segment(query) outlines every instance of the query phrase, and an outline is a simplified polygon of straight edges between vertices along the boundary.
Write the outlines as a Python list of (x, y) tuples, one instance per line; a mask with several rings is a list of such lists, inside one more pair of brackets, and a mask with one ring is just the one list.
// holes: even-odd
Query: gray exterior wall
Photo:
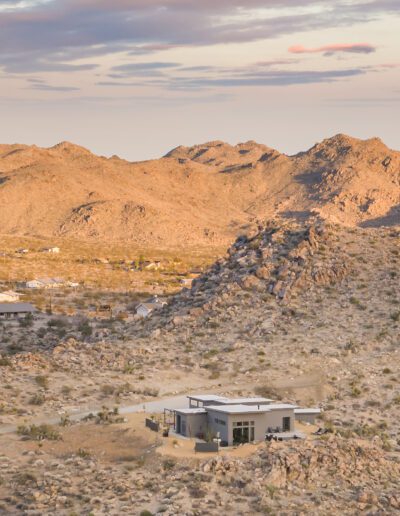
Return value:
[(311, 424), (315, 424), (316, 418), (319, 414), (308, 414), (303, 413), (299, 414), (295, 414), (295, 418), (297, 421), (310, 423)]
[(199, 434), (205, 434), (207, 430), (207, 414), (183, 414), (176, 410), (176, 414), (181, 416), (181, 434), (187, 437), (195, 437)]
[(282, 409), (280, 410), (274, 410), (266, 414), (266, 422), (265, 431), (269, 426), (274, 428), (279, 427), (282, 429), (283, 425), (283, 417), (290, 417), (290, 432), (293, 432), (295, 428), (294, 426), (295, 422), (294, 411), (293, 409)]
[[(220, 434), (220, 439), (223, 441), (229, 442), (229, 416), (230, 415), (207, 409), (208, 413), (208, 425), (211, 431), (216, 434), (219, 432)], [(219, 423), (215, 421), (216, 419), (224, 423)]]

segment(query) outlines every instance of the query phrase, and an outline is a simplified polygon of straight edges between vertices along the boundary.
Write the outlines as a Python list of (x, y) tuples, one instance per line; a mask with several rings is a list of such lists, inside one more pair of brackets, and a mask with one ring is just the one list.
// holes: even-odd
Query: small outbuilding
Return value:
[(46, 248), (48, 247), (40, 249), (42, 250), (40, 251), (44, 253), (59, 254), (60, 252), (60, 248), (58, 247), (54, 247)]
[(136, 313), (139, 317), (146, 318), (150, 316), (155, 310), (159, 310), (160, 309), (167, 304), (165, 301), (163, 301), (156, 296), (153, 297), (155, 298), (153, 298), (147, 302), (143, 303), (140, 303), (136, 308)]

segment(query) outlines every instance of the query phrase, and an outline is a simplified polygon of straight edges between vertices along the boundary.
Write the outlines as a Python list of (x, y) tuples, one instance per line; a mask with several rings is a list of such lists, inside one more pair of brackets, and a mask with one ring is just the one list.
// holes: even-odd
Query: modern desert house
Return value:
[[(206, 440), (212, 437), (219, 437), (221, 443), (229, 446), (246, 442), (263, 441), (267, 434), (279, 434), (294, 435), (295, 427), (296, 412), (299, 408), (295, 405), (282, 403), (275, 403), (270, 399), (258, 397), (248, 398), (227, 398), (215, 395), (199, 395), (197, 396), (189, 396), (189, 407), (175, 410), (174, 419), (176, 433), (188, 437), (195, 437)], [(303, 409), (302, 417), (307, 417), (310, 422), (315, 421), (315, 417), (320, 413), (320, 409)]]

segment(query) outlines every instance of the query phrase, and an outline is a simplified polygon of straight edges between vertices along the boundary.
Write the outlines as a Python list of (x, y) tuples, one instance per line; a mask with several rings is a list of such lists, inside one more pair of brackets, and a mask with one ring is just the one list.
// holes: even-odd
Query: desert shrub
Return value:
[(43, 327), (42, 327), (38, 329), (37, 334), (38, 338), (42, 338), (45, 337), (46, 333), (47, 333), (47, 329)]
[(32, 405), (40, 406), (44, 404), (45, 402), (45, 396), (41, 393), (36, 393), (30, 398), (29, 403)]
[(11, 364), (11, 360), (7, 357), (0, 357), (0, 367), (9, 367), (13, 364)]
[[(23, 347), (20, 343), (13, 342), (7, 347), (7, 351), (11, 354), (16, 354), (22, 352), (24, 348)], [(4, 343), (4, 338), (3, 341)]]
[(169, 471), (173, 469), (175, 467), (176, 463), (176, 461), (175, 460), (170, 458), (163, 461), (163, 468), (165, 471)]
[(96, 418), (96, 423), (99, 424), (106, 424), (121, 423), (125, 420), (124, 419), (123, 417), (119, 417), (119, 411), (117, 407), (116, 407), (112, 410), (108, 409), (107, 407), (103, 407), (102, 411), (98, 412)]
[(209, 379), (213, 380), (214, 379), (218, 379), (220, 376), (220, 371), (219, 371), (215, 369), (210, 373), (209, 378)]
[(379, 401), (375, 400), (368, 400), (365, 402), (365, 406), (368, 407), (377, 407), (381, 406), (381, 403)]
[(20, 319), (19, 320), (19, 325), (23, 328), (28, 328), (33, 326), (33, 318), (32, 314), (27, 314), (24, 318)]
[(102, 394), (107, 395), (105, 396), (109, 396), (115, 393), (115, 388), (113, 385), (105, 384), (106, 385), (102, 385), (101, 390)]
[(82, 337), (89, 337), (92, 335), (93, 329), (88, 320), (83, 320), (78, 326), (78, 331), (81, 333)]
[(70, 386), (64, 385), (61, 389), (61, 393), (65, 396), (71, 395), (69, 394), (72, 392), (72, 388)]
[(45, 424), (37, 425), (34, 424), (29, 426), (23, 425), (19, 426), (17, 430), (17, 434), (29, 439), (41, 441), (42, 440), (61, 440), (61, 435), (55, 430), (53, 426)]
[(59, 425), (63, 427), (69, 426), (71, 423), (69, 416), (70, 415), (62, 415), (60, 419), (60, 421)]
[(48, 388), (48, 377), (43, 375), (37, 375), (35, 378), (35, 382), (42, 388), (47, 390)]
[(31, 484), (37, 484), (37, 479), (35, 475), (33, 473), (29, 472), (22, 472), (17, 474), (14, 478), (14, 480), (18, 485), (23, 486), (27, 486)]
[(361, 395), (361, 391), (360, 388), (354, 385), (352, 386), (351, 387), (351, 393), (350, 393), (352, 397), (359, 397)]
[(218, 354), (220, 352), (216, 349), (211, 349), (204, 353), (203, 358), (206, 359), (210, 358)]
[(146, 395), (144, 396), (157, 397), (159, 393), (159, 389), (155, 388), (145, 387), (141, 390), (140, 391), (136, 391), (136, 393)]
[(64, 320), (60, 318), (54, 318), (56, 319), (52, 319), (47, 322), (47, 326), (50, 328), (59, 328), (57, 329), (63, 328), (67, 325), (65, 321), (66, 320)]
[(254, 391), (257, 396), (259, 396), (267, 398), (277, 399), (281, 399), (281, 397), (277, 390), (274, 387), (266, 385), (262, 385), (264, 386), (257, 386)]
[(85, 459), (91, 457), (91, 453), (88, 451), (82, 448), (79, 448), (77, 454), (79, 457)]

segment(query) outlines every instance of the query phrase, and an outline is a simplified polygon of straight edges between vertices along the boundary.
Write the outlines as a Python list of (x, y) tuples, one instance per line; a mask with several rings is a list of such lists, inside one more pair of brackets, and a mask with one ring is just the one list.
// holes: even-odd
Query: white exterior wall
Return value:
[(267, 417), (268, 413), (262, 412), (261, 413), (245, 414), (231, 414), (229, 417), (229, 437), (228, 444), (231, 445), (233, 444), (233, 423), (247, 421), (254, 421), (255, 425), (254, 437), (255, 441), (265, 441), (266, 425)]
[[(262, 412), (258, 413), (238, 414), (229, 414), (213, 411), (207, 408), (209, 416), (209, 423), (210, 427), (215, 433), (219, 431), (221, 440), (228, 442), (228, 446), (233, 444), (233, 423), (248, 421), (254, 421), (255, 435), (254, 434), (255, 441), (264, 441), (267, 426), (266, 422), (268, 413)], [(225, 421), (226, 425), (219, 425), (215, 422), (215, 418)]]
[(28, 281), (26, 284), (26, 288), (44, 288), (44, 285), (42, 283), (35, 280), (31, 280), (33, 281)]

